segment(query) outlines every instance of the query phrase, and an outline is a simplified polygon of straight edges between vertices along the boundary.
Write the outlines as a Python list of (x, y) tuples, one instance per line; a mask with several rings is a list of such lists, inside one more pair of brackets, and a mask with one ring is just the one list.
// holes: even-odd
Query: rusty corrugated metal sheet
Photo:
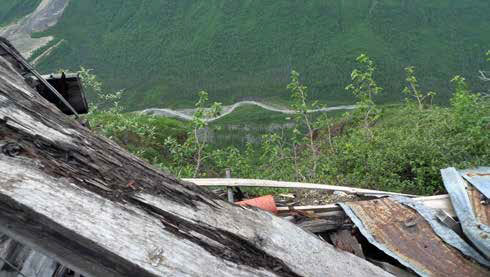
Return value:
[(390, 198), (417, 211), (417, 213), (423, 217), (430, 225), (433, 231), (446, 243), (460, 251), (464, 256), (469, 257), (490, 269), (490, 260), (488, 260), (484, 257), (462, 238), (459, 236), (463, 232), (457, 233), (458, 229), (453, 230), (454, 226), (446, 225), (447, 221), (441, 220), (441, 216), (438, 210), (427, 207), (422, 203), (413, 199), (404, 197), (395, 197)]
[(446, 189), (448, 192), (454, 209), (461, 224), (464, 233), (468, 238), (480, 251), (486, 258), (490, 260), (490, 226), (482, 222), (481, 219), (485, 220), (488, 213), (488, 207), (474, 200), (474, 198), (478, 193), (468, 192), (474, 189), (460, 176), (465, 172), (459, 172), (454, 168), (449, 168), (441, 170), (442, 178)]
[(459, 251), (447, 244), (435, 233), (428, 222), (414, 210), (391, 199), (386, 198), (377, 200), (344, 203), (340, 205), (368, 240), (383, 251), (414, 271), (421, 276), (490, 276), (490, 271), (463, 256)]
[(480, 191), (486, 198), (487, 201), (490, 197), (490, 167), (479, 167), (481, 168), (472, 169), (461, 171), (462, 174), (464, 178)]

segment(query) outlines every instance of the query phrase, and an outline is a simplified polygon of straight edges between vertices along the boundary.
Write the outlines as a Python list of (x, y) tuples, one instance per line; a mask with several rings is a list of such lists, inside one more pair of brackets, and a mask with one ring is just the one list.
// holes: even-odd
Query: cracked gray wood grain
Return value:
[(7, 62), (0, 58), (0, 145), (15, 143), (19, 150), (7, 155), (0, 151), (0, 231), (36, 250), (87, 276), (324, 276), (392, 276), (379, 268), (349, 253), (340, 251), (290, 223), (263, 211), (235, 206), (219, 199), (191, 183), (180, 181), (159, 171), (128, 153), (113, 142), (94, 134), (63, 114), (29, 88)]

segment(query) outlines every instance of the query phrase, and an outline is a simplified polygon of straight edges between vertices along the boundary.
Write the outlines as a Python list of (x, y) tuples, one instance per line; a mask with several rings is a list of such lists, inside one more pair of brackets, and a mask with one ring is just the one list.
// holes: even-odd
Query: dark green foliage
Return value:
[(4, 0), (0, 2), (0, 26), (2, 26), (12, 22), (16, 19), (20, 18), (34, 11), (41, 1), (42, 0)]
[(247, 106), (243, 106), (238, 108), (232, 113), (213, 122), (213, 125), (233, 125), (248, 124), (252, 122), (267, 124), (278, 123), (288, 123), (287, 115), (281, 113), (270, 111), (254, 105)]
[[(234, 178), (257, 178), (277, 180), (293, 180), (332, 184), (427, 195), (444, 192), (439, 170), (446, 167), (468, 168), (473, 166), (490, 164), (490, 102), (475, 95), (458, 90), (452, 98), (450, 107), (440, 107), (436, 106), (420, 111), (416, 103), (411, 102), (401, 105), (383, 106), (379, 119), (371, 129), (372, 139), (366, 140), (363, 121), (357, 121), (349, 114), (333, 120), (332, 127), (343, 125), (345, 130), (333, 137), (333, 148), (328, 142), (329, 131), (325, 130), (315, 139), (321, 153), (318, 163), (318, 169), (314, 178), (302, 179), (301, 172), (312, 170), (301, 156), (310, 152), (307, 146), (300, 146), (295, 150), (300, 157), (295, 163), (292, 145), (288, 139), (278, 134), (271, 134), (254, 144), (249, 144), (243, 148), (207, 145), (205, 150), (207, 158), (201, 169), (200, 176), (213, 177), (223, 177), (226, 168), (231, 168)], [(89, 117), (95, 129), (112, 138), (139, 156), (182, 177), (192, 177), (193, 170), (182, 170), (187, 167), (194, 168), (193, 152), (172, 152), (165, 144), (166, 137), (170, 136), (184, 143), (188, 126), (174, 120), (129, 114), (118, 115), (109, 113), (100, 113)], [(251, 190), (253, 194), (271, 193), (271, 191)]]
[[(328, 142), (328, 132), (317, 138), (317, 144), (321, 146), (321, 156), (315, 178), (307, 178), (306, 181), (333, 184), (428, 195), (444, 191), (439, 170), (446, 167), (468, 168), (473, 166), (490, 164), (490, 104), (484, 100), (472, 101), (474, 95), (456, 96), (452, 100), (452, 106), (448, 108), (436, 107), (426, 110), (420, 111), (417, 105), (411, 103), (384, 108), (375, 126), (371, 128), (372, 138), (366, 139), (363, 123), (352, 121), (345, 124), (344, 133), (333, 139), (333, 148)], [(303, 157), (295, 163), (293, 156), (293, 150), (284, 138), (277, 135), (273, 135), (258, 144), (250, 146), (243, 152), (235, 149), (220, 150), (221, 155), (213, 160), (225, 160), (216, 164), (215, 172), (224, 172), (224, 168), (231, 167), (235, 175), (243, 178), (257, 178), (305, 181), (297, 172), (307, 172), (308, 168), (303, 168), (306, 164)], [(299, 149), (298, 156), (310, 152), (306, 146)], [(352, 117), (336, 120), (338, 125)]]
[[(200, 176), (204, 177), (223, 176), (226, 168), (231, 168), (234, 177), (305, 181), (423, 194), (444, 192), (439, 169), (450, 166), (461, 168), (490, 164), (490, 106), (489, 97), (472, 92), (483, 91), (485, 83), (476, 78), (478, 69), (486, 68), (480, 58), (490, 43), (489, 7), (487, 0), (461, 1), (384, 0), (292, 1), (228, 1), (224, 0), (202, 1), (161, 1), (86, 0), (72, 2), (58, 25), (39, 36), (50, 34), (66, 41), (41, 64), (46, 71), (64, 68), (78, 69), (80, 65), (93, 69), (111, 89), (128, 89), (124, 101), (129, 110), (151, 106), (192, 106), (196, 99), (195, 92), (204, 89), (210, 91), (211, 101), (220, 100), (226, 104), (246, 99), (264, 99), (285, 102), (290, 96), (286, 88), (292, 68), (303, 73), (292, 80), (297, 84), (308, 84), (308, 97), (294, 98), (309, 106), (310, 99), (326, 101), (330, 106), (357, 101), (365, 107), (340, 117), (312, 117), (310, 127), (298, 126), (303, 120), (295, 120), (294, 134), (271, 132), (259, 140), (241, 147), (213, 145), (201, 140), (191, 132), (206, 126), (200, 117), (190, 125), (178, 121), (121, 112), (120, 106), (106, 112), (96, 112), (89, 117), (95, 130), (115, 140), (137, 155), (181, 177)], [(281, 124), (291, 122), (283, 116), (243, 108), (234, 115), (220, 120), (213, 125), (235, 125), (247, 120), (263, 117)], [(363, 52), (371, 53), (376, 68), (365, 55), (358, 58), (365, 66), (349, 76), (357, 56)], [(404, 98), (402, 91), (406, 85), (405, 94), (410, 98), (401, 105), (385, 105)], [(429, 88), (438, 92), (434, 106), (430, 102)], [(351, 82), (355, 98), (343, 89)], [(223, 129), (243, 137), (247, 131), (241, 132)], [(462, 76), (449, 77), (459, 73), (467, 77), (468, 84)], [(292, 107), (301, 111), (304, 107), (296, 104)], [(403, 68), (408, 68), (405, 78)]]
[[(373, 138), (367, 142), (362, 131), (356, 128), (352, 128), (343, 136), (336, 139), (336, 147), (334, 151), (329, 151), (328, 158), (322, 164), (325, 176), (332, 181), (342, 184), (387, 190), (401, 191), (409, 193), (430, 194), (443, 192), (439, 169), (452, 166), (459, 168), (466, 168), (478, 165), (490, 165), (490, 127), (477, 118), (489, 117), (490, 113), (487, 102), (487, 109), (478, 109), (482, 102), (468, 103), (468, 98), (473, 97), (469, 95), (463, 97), (453, 96), (453, 106), (449, 108), (434, 107), (429, 110), (420, 111), (415, 104), (389, 108), (385, 109), (378, 123), (372, 128)], [(464, 105), (466, 109), (464, 115), (460, 114), (459, 105)], [(462, 117), (473, 118), (464, 123), (461, 121)]]
[[(196, 136), (198, 129), (206, 126), (202, 113), (206, 100), (202, 93), (193, 122), (187, 126), (173, 120), (130, 114), (122, 114), (115, 107), (109, 112), (97, 112), (91, 116), (92, 121), (103, 133), (127, 146), (130, 151), (158, 165), (180, 177), (200, 176), (205, 177), (222, 176), (227, 168), (231, 169), (235, 178), (254, 178), (324, 183), (418, 194), (432, 194), (444, 192), (439, 169), (448, 167), (467, 168), (490, 164), (490, 100), (487, 95), (471, 92), (463, 77), (457, 76), (452, 79), (454, 91), (447, 107), (420, 104), (416, 97), (407, 99), (404, 104), (378, 106), (369, 97), (358, 100), (361, 106), (365, 102), (376, 109), (376, 116), (366, 124), (365, 110), (361, 109), (346, 113), (341, 117), (330, 118), (322, 116), (305, 120), (297, 120), (293, 133), (271, 132), (255, 143), (248, 143), (244, 148), (230, 147), (214, 147)], [(362, 76), (363, 83), (356, 83), (350, 89), (363, 88), (362, 84), (374, 84), (373, 75), (355, 69), (352, 76)], [(306, 98), (306, 93), (299, 97), (299, 90), (292, 90), (293, 100), (300, 104), (292, 106), (299, 111), (305, 111), (301, 105)], [(355, 93), (358, 97), (379, 89), (375, 84), (368, 89), (360, 89)], [(408, 81), (413, 84), (419, 84), (412, 72), (408, 72)], [(306, 88), (294, 78), (290, 86)], [(128, 142), (128, 134), (134, 134), (138, 141)], [(301, 124), (307, 125), (301, 129), (308, 131), (302, 135), (299, 128)], [(252, 190), (253, 193), (270, 193), (270, 191)], [(314, 130), (307, 123), (311, 124), (321, 127)], [(296, 117), (306, 115), (300, 112)]]
[(435, 102), (446, 103), (450, 96), (450, 85), (448, 81), (456, 73), (470, 78), (474, 91), (482, 85), (476, 81), (476, 70), (483, 67), (481, 57), (490, 43), (489, 5), (487, 0), (462, 1), (458, 0), (385, 0), (381, 1), (361, 0), (320, 0), (298, 1), (257, 0), (241, 1), (219, 0), (206, 1), (190, 0), (152, 0), (138, 1), (116, 0), (85, 0), (71, 2), (60, 22), (54, 28), (36, 36), (51, 35), (66, 41), (40, 65), (46, 71), (69, 67), (73, 70), (81, 65), (90, 68), (114, 90), (126, 89), (125, 104), (131, 110), (157, 106), (176, 107), (190, 107), (196, 100), (195, 92), (204, 89), (210, 92), (211, 100), (227, 104), (245, 99), (289, 99), (286, 88), (292, 68), (301, 72), (305, 82), (309, 85), (311, 98), (325, 101), (330, 106), (353, 102), (353, 97), (341, 91), (350, 82), (349, 77), (355, 58), (361, 53), (369, 53), (378, 65), (375, 77), (385, 92), (377, 98), (383, 102), (402, 99), (404, 68), (410, 64), (416, 67), (420, 83), (438, 92)]
[(126, 148), (134, 154), (154, 164), (162, 164), (169, 160), (165, 151), (164, 142), (169, 136), (182, 143), (187, 139), (186, 132), (187, 124), (172, 119), (161, 117), (157, 117), (135, 114), (126, 114), (115, 112), (107, 111), (105, 112), (96, 112), (88, 115), (88, 117), (91, 127), (97, 132), (113, 140)]

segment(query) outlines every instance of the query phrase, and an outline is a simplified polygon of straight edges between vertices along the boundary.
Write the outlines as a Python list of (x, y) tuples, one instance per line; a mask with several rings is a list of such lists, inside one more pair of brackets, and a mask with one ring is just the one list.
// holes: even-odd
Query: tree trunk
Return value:
[(342, 252), (290, 223), (266, 212), (255, 209), (239, 207), (221, 200), (191, 183), (180, 181), (159, 171), (128, 153), (111, 141), (95, 135), (72, 119), (64, 115), (30, 88), (5, 59), (0, 59), (0, 232), (38, 251), (87, 276), (326, 276), (391, 276), (386, 272), (366, 261), (346, 252)]

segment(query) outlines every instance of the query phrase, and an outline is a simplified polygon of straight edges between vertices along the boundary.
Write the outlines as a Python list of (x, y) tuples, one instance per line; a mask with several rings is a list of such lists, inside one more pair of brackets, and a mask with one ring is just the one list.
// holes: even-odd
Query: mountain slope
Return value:
[(8, 0), (6, 1), (0, 1), (0, 26), (6, 25), (14, 20), (26, 15), (35, 10), (37, 6), (42, 0)]
[[(29, 8), (38, 7), (33, 11), (27, 8), (24, 8), (24, 12), (29, 13), (19, 19), (14, 21), (0, 29), (0, 36), (8, 38), (26, 58), (30, 58), (37, 49), (44, 47), (50, 43), (55, 38), (52, 36), (40, 37), (36, 38), (32, 38), (31, 35), (36, 32), (44, 31), (55, 25), (69, 3), (70, 0), (43, 0), (37, 5), (35, 1), (27, 1), (30, 3)], [(18, 2), (19, 9), (11, 8), (8, 15), (15, 14), (15, 12), (22, 7), (21, 2)], [(44, 56), (42, 55), (36, 58), (37, 59)], [(23, 7), (27, 7), (26, 3)]]
[(126, 103), (132, 108), (189, 106), (195, 101), (197, 90), (208, 89), (211, 99), (231, 103), (242, 100), (257, 99), (288, 99), (285, 89), (291, 69), (301, 72), (312, 89), (312, 97), (324, 100), (330, 105), (351, 103), (351, 97), (342, 89), (348, 84), (355, 57), (364, 51), (377, 61), (379, 70), (376, 76), (385, 88), (384, 101), (400, 99), (404, 78), (403, 67), (414, 65), (424, 88), (436, 90), (440, 94), (438, 101), (447, 99), (450, 76), (460, 73), (470, 78), (483, 66), (483, 54), (490, 46), (490, 7), (487, 0), (429, 0), (319, 0), (299, 1), (256, 0), (240, 1), (216, 0), (205, 1), (191, 0), (172, 1), (164, 0), (126, 1), (122, 0), (86, 0), (71, 2), (57, 26), (35, 36), (52, 35), (56, 37), (48, 47), (61, 39), (65, 40), (47, 57), (42, 59), (40, 65), (43, 70), (55, 70), (61, 67), (75, 69), (81, 65), (91, 68), (113, 89), (127, 89)]

